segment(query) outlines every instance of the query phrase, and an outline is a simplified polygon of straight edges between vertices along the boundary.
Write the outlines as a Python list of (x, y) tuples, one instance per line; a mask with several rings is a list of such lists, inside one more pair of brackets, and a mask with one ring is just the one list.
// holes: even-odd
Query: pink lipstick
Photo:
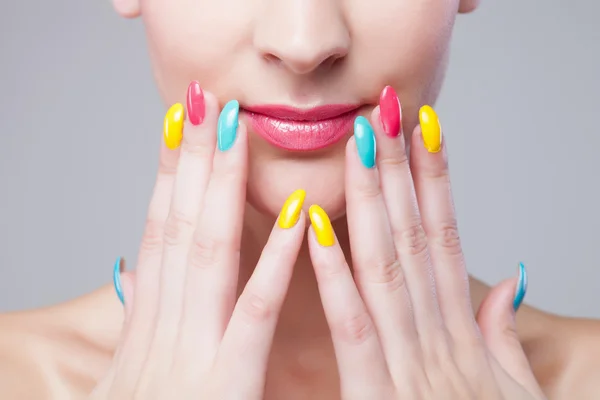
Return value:
[(244, 108), (254, 130), (273, 145), (283, 149), (295, 151), (309, 151), (321, 149), (337, 142), (341, 139), (351, 130), (354, 119), (358, 113), (360, 105), (326, 105), (307, 109), (303, 109), (286, 106), (271, 105), (244, 107)]

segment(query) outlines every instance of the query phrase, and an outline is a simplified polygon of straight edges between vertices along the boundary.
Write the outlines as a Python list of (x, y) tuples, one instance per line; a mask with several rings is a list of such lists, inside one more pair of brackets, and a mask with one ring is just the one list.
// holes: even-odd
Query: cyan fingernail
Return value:
[(519, 308), (523, 301), (527, 291), (528, 281), (527, 271), (523, 263), (519, 263), (519, 276), (517, 285), (515, 293), (515, 297), (513, 302), (513, 306), (515, 313)]
[(237, 100), (230, 100), (222, 110), (218, 119), (217, 136), (218, 149), (223, 152), (229, 150), (234, 144), (237, 134), (239, 111), (239, 104)]
[(121, 282), (120, 275), (122, 270), (121, 266), (123, 261), (125, 260), (120, 257), (116, 260), (113, 271), (113, 282), (116, 293), (119, 299), (124, 306), (124, 297)]
[(363, 165), (367, 168), (372, 168), (375, 166), (376, 152), (376, 141), (373, 129), (367, 118), (360, 116), (355, 119), (354, 126), (354, 135), (359, 156)]

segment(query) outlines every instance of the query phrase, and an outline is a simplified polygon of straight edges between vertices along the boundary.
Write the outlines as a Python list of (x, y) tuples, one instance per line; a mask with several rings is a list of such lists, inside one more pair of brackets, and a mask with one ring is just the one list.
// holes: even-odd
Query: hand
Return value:
[(301, 211), (304, 195), (302, 191), (294, 193), (284, 207), (253, 274), (236, 303), (240, 242), (245, 202), (247, 167), (247, 132), (237, 121), (238, 102), (229, 102), (219, 116), (217, 99), (209, 93), (203, 94), (194, 82), (190, 87), (185, 135), (181, 149), (169, 150), (180, 145), (183, 126), (183, 106), (178, 104), (170, 109), (165, 120), (165, 141), (162, 146), (160, 165), (135, 275), (135, 284), (129, 280), (132, 275), (123, 275), (125, 314), (124, 336), (108, 374), (93, 391), (92, 399), (227, 399), (262, 399), (268, 358), (278, 317), (304, 235), (305, 223)]
[[(441, 129), (435, 112), (427, 106), (420, 110), (421, 125), (413, 134), (409, 162), (400, 128), (400, 105), (392, 88), (385, 88), (380, 106), (371, 115), (373, 130), (367, 119), (359, 117), (355, 123), (355, 136), (348, 142), (346, 157), (346, 196), (348, 225), (352, 255), (353, 277), (324, 212), (314, 205), (309, 212), (312, 222), (309, 238), (311, 256), (316, 273), (322, 300), (334, 343), (344, 399), (435, 399), (454, 400), (477, 399), (543, 399), (544, 395), (536, 381), (514, 330), (513, 297), (523, 297), (515, 279), (504, 282), (495, 289), (484, 303), (476, 321), (471, 308), (467, 273), (459, 239), (450, 188), (446, 152), (441, 140)], [(375, 136), (377, 141), (377, 154), (375, 158)]]

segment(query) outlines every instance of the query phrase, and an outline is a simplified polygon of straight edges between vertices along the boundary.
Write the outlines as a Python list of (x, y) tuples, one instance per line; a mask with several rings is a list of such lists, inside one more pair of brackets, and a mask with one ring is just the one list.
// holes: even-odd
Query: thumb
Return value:
[(522, 303), (527, 290), (527, 272), (524, 265), (520, 262), (518, 277), (505, 280), (493, 288), (483, 301), (477, 314), (477, 322), (487, 346), (493, 356), (508, 375), (518, 383), (530, 393), (543, 396), (522, 347), (516, 330), (515, 313)]

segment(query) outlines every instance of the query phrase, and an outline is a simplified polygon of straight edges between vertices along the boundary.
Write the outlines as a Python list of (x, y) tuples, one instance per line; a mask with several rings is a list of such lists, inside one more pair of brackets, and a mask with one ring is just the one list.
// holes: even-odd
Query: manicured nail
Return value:
[(436, 153), (440, 151), (442, 142), (442, 129), (437, 115), (433, 108), (425, 104), (419, 111), (419, 119), (425, 148), (431, 153)]
[(169, 149), (174, 150), (180, 146), (183, 136), (184, 108), (182, 104), (177, 103), (170, 107), (170, 108), (167, 112), (164, 119), (164, 137), (166, 145)]
[(519, 263), (519, 276), (514, 298), (513, 302), (513, 306), (515, 313), (519, 308), (523, 301), (527, 291), (528, 281), (527, 271), (523, 263)]
[(375, 166), (376, 152), (376, 142), (374, 132), (368, 120), (364, 116), (359, 116), (355, 119), (354, 126), (354, 135), (359, 156), (363, 165), (367, 168), (372, 168)]
[(309, 209), (309, 215), (313, 229), (315, 233), (318, 243), (322, 246), (327, 247), (332, 246), (335, 242), (335, 237), (333, 229), (329, 218), (325, 211), (321, 207), (317, 205), (312, 205)]
[(188, 117), (190, 121), (193, 125), (198, 125), (202, 123), (204, 119), (205, 115), (205, 108), (204, 95), (199, 83), (200, 82), (194, 81), (188, 86), (187, 99), (187, 111)]
[(279, 217), (278, 223), (281, 228), (286, 229), (292, 228), (297, 222), (301, 213), (303, 204), (306, 196), (306, 190), (298, 189), (289, 196), (285, 202), (281, 210)]
[(388, 136), (393, 138), (398, 136), (401, 131), (401, 106), (397, 95), (394, 89), (390, 86), (386, 86), (381, 93), (380, 98), (380, 118), (384, 131)]
[(124, 306), (124, 297), (120, 277), (121, 273), (124, 269), (125, 265), (125, 260), (119, 256), (116, 261), (113, 270), (113, 282), (116, 293), (120, 301)]
[(229, 150), (234, 144), (237, 134), (239, 110), (239, 103), (235, 100), (230, 100), (225, 106), (221, 112), (219, 117), (217, 131), (217, 141), (219, 150), (223, 152)]

